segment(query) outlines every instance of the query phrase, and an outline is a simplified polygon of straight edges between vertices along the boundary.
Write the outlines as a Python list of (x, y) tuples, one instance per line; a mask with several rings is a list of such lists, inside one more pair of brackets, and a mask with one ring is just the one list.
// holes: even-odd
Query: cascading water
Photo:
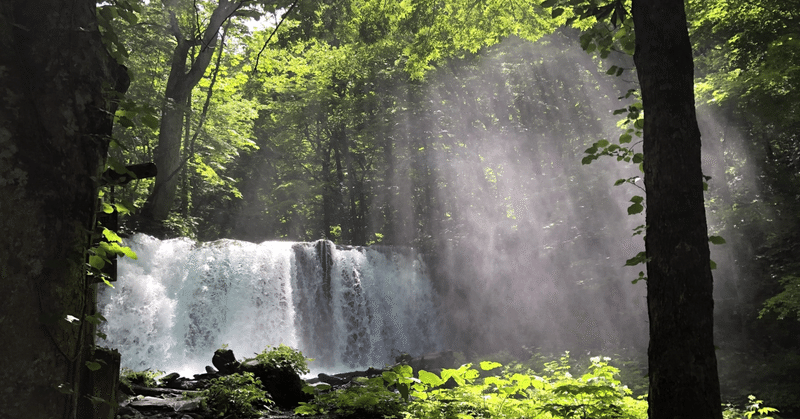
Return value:
[(108, 320), (100, 328), (107, 336), (106, 345), (120, 350), (123, 366), (138, 370), (150, 368), (189, 375), (203, 371), (215, 350), (226, 344), (240, 357), (249, 357), (270, 345), (285, 344), (299, 349), (308, 357), (316, 359), (310, 365), (314, 371), (334, 371), (385, 365), (399, 352), (418, 354), (440, 349), (439, 323), (432, 286), (421, 258), (413, 250), (376, 247), (339, 247), (323, 240), (313, 243), (267, 242), (257, 244), (227, 239), (199, 245), (187, 239), (160, 240), (138, 233), (126, 242), (138, 255), (138, 261), (124, 258), (119, 261), (119, 278), (114, 289), (105, 288), (100, 291), (98, 308)]

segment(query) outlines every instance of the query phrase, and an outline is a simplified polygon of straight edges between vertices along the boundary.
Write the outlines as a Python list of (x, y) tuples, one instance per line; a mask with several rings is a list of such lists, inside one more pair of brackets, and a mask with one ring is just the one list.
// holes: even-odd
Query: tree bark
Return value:
[(0, 3), (0, 128), (0, 279), (4, 287), (0, 297), (0, 329), (3, 353), (0, 369), (0, 410), (9, 418), (72, 418), (76, 417), (80, 381), (90, 372), (84, 364), (93, 345), (89, 323), (83, 320), (84, 314), (93, 312), (93, 286), (87, 283), (85, 260), (94, 221), (99, 179), (105, 164), (115, 106), (110, 100), (112, 91), (124, 92), (127, 87), (127, 73), (109, 55), (101, 40), (97, 25), (95, 1), (15, 0)]
[(636, 31), (635, 63), (641, 87), (644, 112), (644, 178), (646, 189), (646, 238), (648, 302), (650, 341), (648, 352), (649, 364), (649, 418), (654, 419), (697, 418), (722, 418), (720, 393), (713, 337), (713, 314), (712, 281), (704, 203), (700, 154), (701, 140), (695, 112), (693, 86), (693, 63), (686, 22), (683, 0), (634, 0), (632, 12)]

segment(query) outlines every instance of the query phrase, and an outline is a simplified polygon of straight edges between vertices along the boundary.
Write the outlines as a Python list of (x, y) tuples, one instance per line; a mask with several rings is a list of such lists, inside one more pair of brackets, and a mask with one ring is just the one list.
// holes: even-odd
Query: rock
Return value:
[[(180, 388), (151, 388), (133, 384), (129, 387), (132, 391), (132, 395), (153, 396), (180, 396), (186, 394), (191, 394), (195, 392), (185, 391), (190, 389)], [(174, 385), (181, 382), (182, 380), (174, 381), (170, 383)]]
[(218, 373), (205, 373), (201, 374), (193, 374), (194, 380), (210, 380), (212, 379), (221, 377), (222, 376)]
[(166, 383), (165, 383), (164, 387), (177, 390), (200, 390), (206, 387), (206, 380), (201, 380), (184, 378), (180, 378), (180, 379)]
[(131, 401), (127, 406), (143, 413), (160, 412), (178, 412), (199, 411), (201, 408), (199, 400), (185, 400), (177, 397), (161, 398), (147, 396), (142, 399)]
[(319, 381), (328, 384), (332, 386), (339, 386), (347, 383), (349, 380), (334, 376), (328, 375), (329, 374), (320, 373), (318, 375)]
[(239, 368), (239, 364), (234, 355), (232, 350), (228, 349), (217, 349), (212, 358), (212, 363), (221, 375), (227, 375), (235, 373)]
[(168, 383), (179, 379), (180, 377), (179, 373), (175, 372), (173, 372), (162, 377), (160, 380), (163, 383)]
[(454, 368), (455, 356), (453, 351), (442, 351), (440, 352), (426, 354), (420, 357), (415, 358), (407, 362), (408, 365), (412, 367), (415, 373), (422, 370), (439, 374), (443, 368)]
[(262, 386), (269, 394), (277, 406), (283, 409), (292, 409), (298, 406), (300, 402), (308, 402), (312, 396), (301, 391), (305, 385), (305, 381), (290, 367), (274, 367), (267, 365), (261, 364), (255, 359), (251, 359), (243, 362), (239, 368), (239, 372), (249, 372), (261, 380)]

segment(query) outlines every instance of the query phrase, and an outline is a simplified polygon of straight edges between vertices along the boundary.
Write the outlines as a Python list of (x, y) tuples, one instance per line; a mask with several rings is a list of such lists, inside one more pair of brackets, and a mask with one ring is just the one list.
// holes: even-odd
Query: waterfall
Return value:
[(118, 279), (114, 288), (102, 287), (98, 297), (98, 309), (108, 319), (99, 329), (108, 336), (97, 344), (118, 349), (122, 355), (122, 366), (136, 370), (155, 369), (189, 376), (203, 372), (215, 350), (226, 344), (239, 358), (251, 357), (269, 345), (276, 346), (281, 343), (300, 349), (306, 356), (315, 359), (308, 365), (316, 372), (381, 367), (393, 361), (393, 356), (404, 351), (416, 355), (440, 349), (440, 328), (432, 285), (421, 257), (411, 249), (396, 249), (388, 247), (342, 247), (323, 240), (312, 243), (274, 242), (253, 243), (232, 240), (198, 243), (185, 239), (160, 240), (138, 233), (124, 242), (138, 254), (138, 260), (123, 258), (118, 261)]

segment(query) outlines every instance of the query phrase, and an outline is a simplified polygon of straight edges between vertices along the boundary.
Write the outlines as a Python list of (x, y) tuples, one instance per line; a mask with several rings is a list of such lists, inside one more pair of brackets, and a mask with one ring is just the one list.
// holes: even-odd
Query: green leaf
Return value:
[(627, 208), (628, 215), (632, 215), (637, 214), (642, 212), (644, 208), (641, 204), (633, 204)]
[(129, 117), (122, 115), (124, 116), (119, 116), (116, 121), (118, 124), (125, 128), (130, 128), (136, 125), (134, 123)]
[(636, 195), (636, 196), (631, 197), (630, 202), (641, 204), (644, 200), (645, 199), (641, 196)]
[(138, 260), (138, 256), (137, 255), (133, 250), (126, 246), (120, 246), (119, 251), (125, 256), (129, 258), (134, 260)]
[(422, 370), (418, 371), (420, 381), (425, 384), (426, 384), (430, 387), (435, 387), (440, 385), (444, 383), (444, 382), (440, 377), (433, 373)]
[(709, 242), (711, 242), (712, 244), (719, 245), (724, 244), (727, 242), (720, 236), (709, 236)]
[(601, 148), (607, 147), (609, 145), (609, 141), (605, 139), (602, 139), (600, 140), (594, 144), (594, 147)]
[(114, 212), (114, 207), (111, 205), (104, 202), (102, 205), (103, 206), (102, 211), (107, 214), (110, 214)]
[(614, 184), (614, 186), (618, 186), (626, 182), (626, 179), (618, 179)]
[(86, 361), (85, 365), (86, 365), (88, 369), (92, 371), (96, 371), (100, 369), (102, 366), (100, 363), (92, 361)]
[(106, 321), (106, 319), (102, 314), (98, 312), (93, 315), (85, 315), (84, 318), (87, 321), (95, 325), (99, 325), (101, 322)]
[(711, 270), (715, 270), (717, 268), (717, 264), (712, 260), (710, 260), (710, 268)]
[(62, 383), (57, 386), (58, 391), (63, 394), (73, 394), (74, 392), (72, 388), (67, 384), (66, 383)]
[(404, 383), (396, 383), (396, 388), (400, 394), (403, 399), (407, 401), (409, 400), (409, 388), (408, 384)]
[(103, 235), (106, 239), (107, 241), (112, 242), (120, 242), (123, 240), (116, 233), (104, 227), (103, 231)]
[(647, 259), (646, 254), (644, 251), (638, 253), (633, 257), (627, 260), (624, 266), (635, 266), (639, 264), (646, 263)]
[(95, 255), (90, 255), (89, 258), (89, 264), (94, 268), (100, 270), (105, 266), (105, 261), (102, 257)]
[(121, 174), (125, 174), (129, 171), (125, 165), (115, 158), (111, 156), (110, 155), (107, 159), (107, 163), (109, 167), (117, 173)]
[(484, 361), (480, 362), (480, 367), (481, 369), (486, 371), (502, 367), (502, 364), (498, 363), (499, 362), (487, 361)]
[(148, 114), (144, 114), (141, 118), (142, 123), (148, 127), (154, 130), (159, 128), (159, 119), (154, 116), (155, 115)]
[(619, 141), (621, 144), (630, 143), (632, 139), (632, 136), (629, 134), (624, 134), (619, 137)]

